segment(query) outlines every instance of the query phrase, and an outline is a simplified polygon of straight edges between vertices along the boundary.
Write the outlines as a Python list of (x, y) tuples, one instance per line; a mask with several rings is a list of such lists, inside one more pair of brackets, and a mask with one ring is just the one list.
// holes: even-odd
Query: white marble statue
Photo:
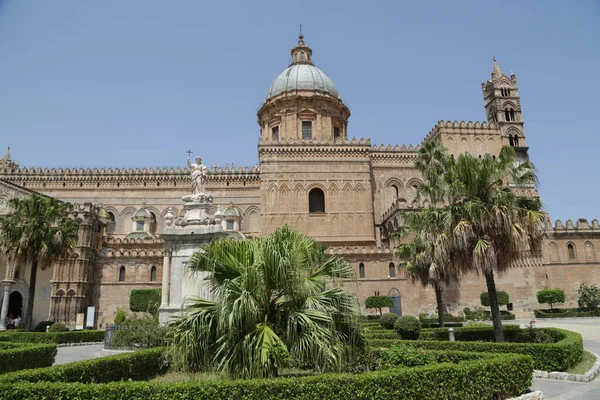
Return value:
[(195, 160), (196, 162), (192, 164), (190, 163), (190, 159), (188, 156), (187, 164), (190, 169), (192, 181), (192, 195), (199, 195), (205, 193), (204, 184), (208, 171), (208, 169), (202, 162), (201, 158), (197, 157)]

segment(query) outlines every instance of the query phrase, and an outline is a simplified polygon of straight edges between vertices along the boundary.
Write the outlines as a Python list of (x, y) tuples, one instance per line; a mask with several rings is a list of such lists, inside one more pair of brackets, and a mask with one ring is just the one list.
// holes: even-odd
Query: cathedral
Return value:
[[(257, 114), (259, 129), (257, 167), (226, 166), (205, 169), (205, 188), (213, 200), (208, 212), (224, 232), (241, 239), (267, 235), (285, 223), (324, 244), (328, 253), (341, 256), (355, 268), (357, 280), (343, 284), (358, 296), (364, 314), (375, 312), (364, 308), (364, 298), (374, 295), (389, 295), (395, 300), (390, 312), (409, 315), (436, 311), (434, 290), (413, 283), (396, 268), (393, 248), (399, 244), (390, 234), (402, 225), (401, 213), (428, 205), (415, 191), (421, 179), (414, 165), (420, 145), (373, 145), (370, 138), (355, 139), (348, 130), (350, 111), (331, 78), (313, 64), (312, 50), (300, 35), (288, 68), (275, 77)], [(38, 193), (72, 203), (71, 216), (80, 222), (78, 244), (70, 257), (38, 272), (31, 324), (51, 319), (74, 327), (76, 315), (94, 306), (93, 325), (99, 329), (112, 322), (118, 307), (128, 309), (130, 290), (148, 288), (163, 289), (163, 306), (168, 303), (172, 256), (163, 235), (184, 216), (182, 197), (190, 195), (192, 164), (169, 168), (31, 168), (19, 166), (8, 151), (0, 161), (0, 216), (8, 211), (7, 199)], [(497, 286), (510, 294), (509, 308), (518, 315), (527, 316), (539, 306), (535, 294), (540, 288), (561, 287), (567, 294), (566, 306), (577, 306), (576, 290), (582, 282), (600, 284), (600, 226), (597, 220), (545, 223), (546, 241), (541, 254), (525, 254), (517, 265), (497, 280)], [(498, 155), (503, 146), (513, 146), (519, 158), (527, 159), (528, 151), (516, 74), (505, 75), (494, 59), (490, 78), (481, 84), (487, 120), (482, 122), (439, 121), (422, 141), (439, 141), (453, 154)], [(6, 329), (6, 316), (27, 315), (30, 265), (12, 265), (0, 254), (0, 275), (2, 279), (0, 329)], [(451, 313), (479, 305), (479, 294), (487, 289), (483, 278), (472, 273), (444, 290), (444, 302)], [(535, 187), (518, 187), (525, 193), (537, 197)]]

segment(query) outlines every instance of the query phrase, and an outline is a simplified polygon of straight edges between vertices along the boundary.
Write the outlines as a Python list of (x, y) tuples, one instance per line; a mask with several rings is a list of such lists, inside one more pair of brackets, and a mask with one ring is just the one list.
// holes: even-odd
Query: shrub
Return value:
[(130, 303), (129, 307), (132, 312), (146, 312), (150, 313), (154, 315), (157, 314), (160, 305), (161, 299), (161, 289), (140, 289), (138, 290), (132, 290), (130, 296)]
[(554, 288), (549, 288), (540, 290), (536, 293), (537, 301), (541, 304), (549, 304), (552, 310), (554, 303), (564, 303), (565, 299), (565, 294), (562, 289)]
[(57, 348), (56, 344), (39, 344), (17, 343), (5, 343), (0, 343), (0, 374), (12, 371), (17, 371), (23, 369), (46, 367), (51, 366), (54, 362)]
[[(467, 341), (447, 341), (447, 329), (445, 337), (441, 340), (428, 340), (406, 341), (391, 339), (369, 340), (369, 345), (375, 347), (389, 347), (400, 344), (435, 350), (450, 350), (474, 352), (513, 353), (529, 355), (533, 357), (536, 369), (548, 371), (564, 371), (580, 362), (583, 357), (583, 342), (581, 336), (577, 333), (556, 328), (537, 328), (552, 337), (555, 342), (547, 344), (529, 343), (502, 343)], [(516, 337), (519, 333), (519, 329), (505, 327), (505, 337)], [(455, 333), (458, 337), (460, 329), (473, 329), (471, 328), (456, 328)], [(493, 333), (484, 333), (485, 336), (493, 337)], [(492, 331), (493, 327), (489, 326), (487, 330)], [(512, 329), (512, 333), (508, 332)], [(423, 335), (425, 331), (420, 333)]]
[(120, 324), (124, 323), (127, 319), (127, 313), (124, 309), (120, 308), (118, 308), (116, 313), (115, 316), (114, 323), (116, 324)]
[(392, 298), (388, 296), (371, 296), (366, 298), (365, 303), (365, 308), (370, 309), (378, 309), (381, 316), (382, 314), (382, 307), (393, 307), (394, 303)]
[(411, 316), (402, 316), (396, 320), (394, 327), (401, 338), (411, 340), (416, 340), (419, 336), (421, 329), (421, 325), (419, 319), (415, 317)]
[[(497, 291), (497, 298), (498, 304), (499, 306), (503, 306), (509, 304), (509, 296), (507, 292), (503, 291)], [(480, 300), (482, 305), (488, 307), (490, 306), (489, 297), (489, 296), (488, 292), (483, 292), (480, 296)]]
[(33, 382), (69, 382), (92, 383), (105, 383), (123, 380), (146, 380), (166, 372), (168, 365), (165, 361), (163, 348), (145, 350), (71, 363), (49, 367), (9, 373), (4, 375), (0, 375), (0, 383)]
[(129, 349), (159, 347), (165, 345), (166, 328), (159, 326), (155, 320), (147, 317), (146, 319), (132, 320), (117, 326), (117, 329), (112, 340), (111, 348)]
[(600, 304), (600, 289), (595, 284), (589, 285), (585, 285), (583, 282), (577, 290), (579, 296), (578, 303), (580, 307), (590, 309), (596, 309)]
[(104, 340), (104, 336), (105, 332), (101, 330), (90, 330), (86, 331), (76, 331), (51, 333), (31, 332), (7, 332), (0, 335), (0, 342), (38, 343), (53, 343), (57, 344), (78, 343), (100, 342)]
[(67, 332), (70, 330), (62, 323), (56, 323), (52, 325), (51, 326), (49, 331), (52, 332)]
[(504, 354), (492, 358), (468, 360), (457, 364), (440, 364), (409, 368), (396, 368), (359, 374), (322, 374), (317, 376), (264, 379), (230, 380), (207, 380), (169, 383), (149, 382), (116, 382), (105, 384), (91, 384), (48, 382), (5, 384), (0, 385), (0, 398), (19, 400), (36, 398), (55, 399), (78, 399), (107, 398), (121, 400), (160, 399), (175, 398), (180, 400), (244, 399), (276, 400), (286, 398), (299, 400), (326, 399), (330, 400), (363, 399), (378, 400), (401, 399), (481, 399), (513, 397), (526, 392), (531, 384), (533, 365), (531, 357), (515, 354)]
[(535, 328), (532, 323), (527, 328), (523, 329), (514, 339), (513, 342), (534, 343), (540, 343), (545, 344), (555, 342), (552, 336), (542, 330)]
[(396, 314), (392, 313), (386, 313), (382, 315), (380, 319), (380, 323), (383, 328), (390, 329), (394, 329), (394, 325), (398, 317)]
[(46, 328), (47, 326), (51, 326), (55, 323), (52, 321), (42, 321), (38, 323), (34, 329), (34, 332), (46, 332)]
[(536, 318), (557, 318), (580, 317), (600, 317), (600, 310), (599, 308), (592, 310), (585, 311), (584, 309), (570, 308), (564, 308), (562, 309), (555, 309), (551, 312), (545, 312), (551, 310), (534, 310), (534, 314)]
[(436, 357), (428, 351), (408, 346), (395, 346), (382, 353), (381, 361), (381, 368), (383, 369), (402, 366), (407, 367), (412, 367), (436, 363), (437, 361)]

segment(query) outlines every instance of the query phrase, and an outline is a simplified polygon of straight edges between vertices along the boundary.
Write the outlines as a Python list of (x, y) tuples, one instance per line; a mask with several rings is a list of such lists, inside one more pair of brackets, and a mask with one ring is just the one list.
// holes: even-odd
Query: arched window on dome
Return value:
[(321, 189), (317, 188), (313, 188), (309, 193), (309, 213), (325, 213), (325, 198), (324, 193)]
[(302, 139), (304, 140), (308, 140), (312, 139), (312, 121), (302, 121)]
[(272, 128), (272, 141), (278, 142), (279, 140), (279, 126), (276, 126)]
[(306, 53), (302, 52), (300, 54), (300, 59), (301, 61), (305, 61), (305, 54)]

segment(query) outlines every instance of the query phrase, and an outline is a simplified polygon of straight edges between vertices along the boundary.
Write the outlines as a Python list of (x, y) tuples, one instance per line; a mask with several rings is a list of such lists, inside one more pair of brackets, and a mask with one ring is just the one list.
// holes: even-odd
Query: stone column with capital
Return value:
[(169, 290), (170, 264), (171, 250), (165, 250), (163, 261), (162, 279), (161, 294), (161, 307), (165, 307), (169, 305)]
[(2, 281), (3, 291), (3, 296), (2, 307), (0, 313), (0, 331), (6, 330), (6, 319), (8, 314), (10, 294), (11, 281)]

